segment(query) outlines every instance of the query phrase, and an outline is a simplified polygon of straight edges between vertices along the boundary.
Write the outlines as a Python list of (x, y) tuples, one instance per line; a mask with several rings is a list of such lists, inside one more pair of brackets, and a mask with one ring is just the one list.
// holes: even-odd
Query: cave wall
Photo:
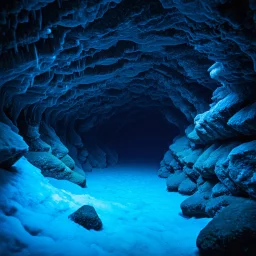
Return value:
[[(256, 199), (256, 75), (256, 26), (256, 4), (254, 0), (204, 0), (99, 0), (95, 1), (77, 0), (1, 0), (0, 7), (0, 167), (8, 169), (24, 154), (29, 162), (41, 169), (43, 175), (71, 181), (83, 187), (87, 184), (83, 173), (95, 167), (104, 168), (118, 161), (118, 154), (112, 148), (97, 141), (89, 142), (86, 138), (114, 116), (137, 115), (137, 109), (158, 109), (170, 123), (178, 128), (181, 134), (174, 139), (162, 161), (159, 176), (167, 179), (167, 189), (191, 196), (181, 206), (184, 215), (212, 217), (216, 215), (226, 218), (224, 207), (239, 205), (249, 211), (251, 206), (242, 200)], [(209, 233), (203, 234), (198, 241), (198, 246), (209, 255), (214, 255), (204, 243)]]
[[(0, 2), (0, 30), (1, 34), (0, 47), (0, 99), (1, 105), (0, 118), (2, 130), (9, 130), (4, 124), (8, 125), (15, 134), (20, 134), (29, 147), (27, 158), (38, 167), (43, 168), (43, 162), (51, 162), (53, 170), (57, 165), (62, 174), (57, 178), (67, 178), (83, 184), (83, 170), (89, 170), (94, 166), (106, 167), (107, 157), (115, 154), (112, 149), (102, 149), (96, 144), (89, 149), (84, 139), (84, 135), (113, 116), (135, 108), (157, 108), (165, 115), (167, 120), (179, 128), (182, 134), (186, 130), (186, 139), (194, 158), (192, 162), (187, 163), (175, 156), (176, 152), (172, 152), (182, 166), (197, 169), (202, 177), (218, 179), (235, 194), (242, 192), (255, 198), (255, 184), (253, 171), (246, 175), (245, 182), (239, 175), (239, 158), (244, 159), (247, 169), (254, 168), (254, 163), (247, 154), (249, 147), (254, 155), (255, 133), (255, 12), (256, 6), (254, 1), (185, 1), (181, 0), (123, 1), (64, 1), (60, 0), (4, 1)], [(221, 154), (222, 150), (226, 153), (225, 166), (217, 170), (205, 171), (203, 167), (196, 163), (196, 156), (207, 159), (210, 154)], [(25, 145), (22, 149), (17, 149), (17, 156), (12, 162), (7, 152), (1, 161), (6, 168), (27, 150)], [(47, 167), (44, 172), (47, 176), (54, 173)], [(40, 155), (44, 159), (40, 162), (36, 160)], [(93, 159), (101, 155), (100, 159)]]

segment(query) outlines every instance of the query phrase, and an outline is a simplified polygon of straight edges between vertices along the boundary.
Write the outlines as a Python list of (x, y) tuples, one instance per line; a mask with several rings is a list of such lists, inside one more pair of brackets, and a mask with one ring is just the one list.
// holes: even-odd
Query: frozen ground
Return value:
[[(186, 198), (176, 193), (167, 193), (165, 189), (165, 180), (156, 176), (156, 168), (152, 166), (121, 166), (103, 170), (97, 170), (87, 175), (88, 188), (83, 189), (66, 181), (59, 181), (51, 179), (50, 183), (40, 174), (39, 170), (32, 166), (23, 158), (16, 165), (17, 173), (8, 173), (0, 170), (0, 255), (68, 255), (72, 256), (81, 255), (112, 255), (116, 256), (129, 255), (151, 255), (158, 256), (162, 255), (183, 256), (196, 255), (195, 241), (200, 230), (208, 223), (210, 219), (187, 219), (181, 216), (179, 205)], [(104, 229), (99, 232), (86, 230), (68, 219), (68, 215), (84, 204), (89, 204), (94, 206), (103, 222)]]

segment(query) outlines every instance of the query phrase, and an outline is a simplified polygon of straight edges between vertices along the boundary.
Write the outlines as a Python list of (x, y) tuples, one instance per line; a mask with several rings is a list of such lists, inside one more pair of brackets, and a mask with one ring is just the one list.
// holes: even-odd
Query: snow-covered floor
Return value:
[[(188, 219), (181, 216), (180, 203), (186, 198), (176, 193), (170, 193), (166, 192), (165, 180), (158, 178), (156, 174), (157, 168), (153, 166), (144, 166), (140, 165), (132, 166), (118, 166), (102, 170), (95, 170), (87, 175), (88, 188), (83, 189), (69, 182), (50, 179), (50, 183), (40, 174), (39, 170), (32, 166), (23, 158), (16, 164), (17, 174), (9, 173), (5, 175), (0, 169), (0, 255), (68, 255), (72, 256), (81, 255), (113, 255), (117, 256), (128, 255), (151, 255), (158, 256), (162, 255), (183, 256), (196, 255), (196, 237), (200, 231), (211, 219)], [(84, 204), (88, 204), (94, 206), (103, 222), (103, 231), (89, 231), (69, 220), (67, 216)]]

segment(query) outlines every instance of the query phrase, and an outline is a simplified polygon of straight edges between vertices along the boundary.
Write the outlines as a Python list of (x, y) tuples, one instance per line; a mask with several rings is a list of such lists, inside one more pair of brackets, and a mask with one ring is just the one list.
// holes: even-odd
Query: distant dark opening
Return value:
[(98, 127), (93, 137), (91, 133), (87, 138), (97, 138), (98, 142), (112, 147), (119, 153), (119, 164), (125, 164), (136, 163), (145, 164), (154, 163), (159, 165), (159, 163), (163, 157), (164, 153), (167, 151), (169, 146), (172, 142), (173, 138), (179, 134), (179, 129), (175, 126), (169, 123), (161, 112), (154, 109), (150, 109), (146, 110), (135, 110), (120, 114), (114, 116), (102, 125)]

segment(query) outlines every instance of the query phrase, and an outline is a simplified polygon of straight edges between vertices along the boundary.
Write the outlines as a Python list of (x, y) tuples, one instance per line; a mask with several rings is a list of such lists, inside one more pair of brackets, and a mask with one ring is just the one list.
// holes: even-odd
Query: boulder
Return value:
[(5, 124), (0, 122), (0, 167), (4, 168), (8, 168), (11, 166), (19, 159), (28, 151), (28, 146), (25, 142), (21, 136), (14, 132), (13, 132), (9, 126)]
[(197, 187), (196, 183), (194, 183), (191, 179), (187, 178), (186, 179), (182, 181), (178, 188), (178, 192), (181, 194), (187, 195), (191, 195), (195, 193), (197, 189)]
[(216, 184), (212, 189), (212, 196), (211, 194), (212, 198), (213, 198), (225, 195), (231, 195), (231, 193), (225, 185), (224, 185), (220, 182)]
[(186, 178), (186, 176), (184, 172), (182, 171), (178, 171), (174, 173), (169, 175), (169, 176), (166, 181), (167, 186), (167, 190), (170, 192), (178, 192), (178, 189), (180, 185)]
[(97, 230), (97, 231), (102, 229), (102, 222), (94, 208), (94, 207), (87, 205), (85, 205), (81, 207), (76, 211), (73, 214), (69, 215), (69, 218), (76, 223), (80, 225), (89, 230), (92, 229)]
[(228, 255), (237, 256), (251, 256), (256, 255), (256, 248), (255, 244), (256, 238), (256, 202), (251, 200), (247, 200), (242, 203), (240, 202), (234, 203), (229, 205), (210, 222), (208, 224), (200, 233), (197, 239), (197, 245), (202, 256), (224, 256)]
[(210, 198), (206, 205), (205, 211), (209, 217), (214, 217), (217, 215), (229, 205), (234, 204), (232, 203), (237, 203), (244, 204), (242, 203), (248, 199), (241, 197), (228, 196), (224, 195), (225, 196), (214, 197), (216, 198)]
[(182, 211), (183, 215), (190, 217), (208, 217), (208, 215), (205, 210), (207, 202), (208, 202), (208, 198), (205, 198), (205, 197), (204, 193), (201, 193), (197, 192), (182, 202), (180, 206)]
[(208, 217), (208, 215), (206, 211), (206, 206), (210, 198), (212, 189), (214, 185), (213, 183), (207, 181), (198, 187), (198, 191), (196, 192), (191, 196), (182, 202), (180, 207), (181, 207), (183, 215), (190, 217)]

